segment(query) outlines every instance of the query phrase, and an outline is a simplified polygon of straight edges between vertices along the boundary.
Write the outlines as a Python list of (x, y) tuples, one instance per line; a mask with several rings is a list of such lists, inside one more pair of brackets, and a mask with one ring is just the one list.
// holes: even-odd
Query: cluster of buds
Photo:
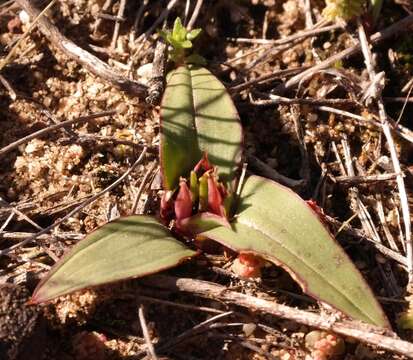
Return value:
[[(205, 152), (202, 158), (196, 165), (190, 174), (189, 179), (181, 178), (177, 189), (165, 192), (161, 199), (160, 211), (160, 215), (163, 220), (168, 223), (173, 219), (175, 222), (175, 229), (179, 232), (186, 235), (195, 235), (187, 225), (190, 218), (197, 214), (207, 213), (221, 218), (226, 222), (229, 215), (233, 196), (219, 180), (218, 175), (217, 168), (211, 165)], [(261, 276), (261, 268), (265, 265), (265, 261), (259, 257), (249, 253), (241, 253), (231, 267), (234, 273), (241, 277), (248, 278), (256, 278)], [(196, 236), (199, 241), (203, 236)]]
[(189, 179), (181, 178), (178, 189), (165, 192), (161, 199), (160, 214), (161, 218), (168, 222), (173, 219), (175, 220), (175, 226), (178, 231), (185, 232), (183, 221), (198, 213), (211, 213), (220, 217), (226, 218), (229, 211), (231, 197), (223, 184), (218, 181), (217, 168), (212, 166), (209, 161), (206, 152), (191, 172)]

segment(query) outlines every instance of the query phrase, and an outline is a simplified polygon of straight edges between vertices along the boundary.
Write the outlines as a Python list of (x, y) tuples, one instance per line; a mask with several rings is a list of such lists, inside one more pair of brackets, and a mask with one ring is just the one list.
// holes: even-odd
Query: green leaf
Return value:
[(101, 227), (87, 236), (73, 247), (71, 251), (58, 262), (36, 288), (32, 298), (32, 303), (40, 303), (77, 290), (130, 278), (140, 277), (167, 269), (177, 265), (184, 260), (197, 254), (172, 237), (168, 229), (149, 216), (129, 216), (131, 217), (120, 218)]
[(174, 25), (172, 32), (172, 35), (175, 40), (179, 42), (182, 42), (186, 40), (187, 31), (185, 27), (183, 26), (180, 18), (178, 16), (175, 20)]
[(188, 40), (185, 40), (180, 43), (183, 48), (187, 49), (192, 48), (192, 42)]
[(186, 38), (191, 41), (192, 41), (197, 38), (202, 31), (202, 29), (198, 28), (196, 29), (194, 29), (187, 33)]
[(351, 317), (357, 319), (380, 326), (389, 327), (388, 321), (370, 289), (359, 272), (339, 245), (331, 236), (314, 211), (297, 195), (289, 189), (272, 181), (252, 175), (245, 183), (242, 192), (238, 211), (232, 224), (232, 231), (226, 227), (218, 227), (200, 234), (240, 252), (252, 253), (261, 256), (269, 261), (286, 269), (301, 286), (306, 293), (322, 301), (327, 303)]
[(192, 65), (178, 67), (168, 75), (168, 81), (162, 102), (161, 117), (161, 136), (160, 155), (165, 189), (174, 189), (178, 184), (180, 176), (187, 176), (202, 156), (203, 151), (207, 151), (210, 162), (218, 167), (219, 176), (224, 182), (233, 180), (241, 158), (242, 131), (237, 111), (230, 97), (221, 82), (206, 69)]
[(172, 35), (168, 35), (168, 41), (172, 46), (175, 51), (179, 50), (183, 48), (181, 41), (179, 41), (173, 38)]

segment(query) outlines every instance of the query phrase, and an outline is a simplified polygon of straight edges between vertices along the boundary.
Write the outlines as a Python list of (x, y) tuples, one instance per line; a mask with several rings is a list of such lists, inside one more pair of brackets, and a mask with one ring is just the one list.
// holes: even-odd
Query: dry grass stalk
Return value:
[(294, 321), (298, 323), (328, 331), (331, 331), (343, 336), (354, 338), (364, 343), (370, 344), (382, 349), (406, 356), (408, 358), (413, 359), (413, 343), (399, 339), (396, 334), (389, 332), (387, 335), (382, 328), (378, 328), (356, 321), (338, 321), (327, 316), (316, 314), (312, 312), (301, 310), (252, 296), (229, 290), (224, 286), (205, 281), (187, 278), (180, 278), (169, 276), (156, 275), (142, 280), (144, 284), (157, 288), (175, 291), (182, 291), (206, 298), (224, 301), (243, 307), (248, 308), (250, 311), (269, 314), (282, 318)]
[[(45, 17), (39, 17), (38, 26), (41, 32), (47, 37), (50, 42), (67, 56), (80, 64), (93, 74), (112, 84), (116, 87), (132, 95), (143, 98), (146, 96), (147, 88), (146, 86), (138, 82), (129, 79), (124, 76), (117, 73), (108, 65), (95, 56), (75, 44), (66, 37), (62, 35), (56, 26), (51, 23), (52, 22)], [(30, 0), (18, 0), (19, 5), (33, 18), (38, 16), (39, 11)]]

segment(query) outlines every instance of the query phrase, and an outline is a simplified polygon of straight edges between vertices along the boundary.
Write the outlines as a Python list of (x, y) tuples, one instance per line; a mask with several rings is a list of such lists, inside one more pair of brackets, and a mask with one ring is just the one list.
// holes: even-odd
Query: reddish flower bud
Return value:
[(201, 170), (208, 171), (213, 168), (208, 159), (208, 155), (207, 152), (204, 152), (202, 157), (200, 161), (195, 165), (194, 170), (196, 172), (200, 171)]
[(174, 205), (176, 220), (178, 221), (186, 218), (191, 216), (192, 214), (192, 198), (191, 193), (185, 181), (180, 181), (180, 186), (178, 194), (176, 199)]
[(172, 209), (172, 192), (170, 191), (165, 191), (162, 196), (161, 198), (160, 205), (160, 217), (163, 219), (170, 219), (170, 217)]

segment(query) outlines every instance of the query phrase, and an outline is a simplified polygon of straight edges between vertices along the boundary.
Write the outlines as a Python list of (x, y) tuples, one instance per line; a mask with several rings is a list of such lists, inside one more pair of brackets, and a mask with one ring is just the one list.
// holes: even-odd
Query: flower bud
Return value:
[(195, 165), (194, 170), (196, 172), (202, 170), (205, 172), (210, 170), (213, 168), (208, 159), (208, 157), (207, 152), (204, 152), (202, 157), (200, 161)]
[(192, 214), (192, 198), (191, 193), (185, 181), (181, 179), (179, 186), (179, 191), (176, 199), (174, 205), (176, 220), (181, 220), (190, 217)]

